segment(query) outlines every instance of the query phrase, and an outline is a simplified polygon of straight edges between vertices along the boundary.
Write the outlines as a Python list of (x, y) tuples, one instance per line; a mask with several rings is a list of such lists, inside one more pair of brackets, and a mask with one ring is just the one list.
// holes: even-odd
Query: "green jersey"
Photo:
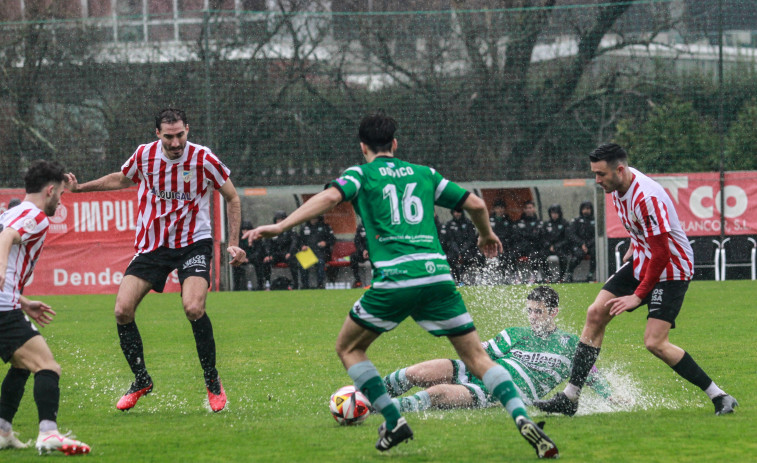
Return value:
[(447, 180), (432, 168), (409, 163), (395, 158), (386, 156), (376, 158), (370, 163), (348, 168), (331, 185), (339, 189), (346, 200), (351, 202), (355, 211), (361, 218), (366, 230), (367, 246), (373, 270), (372, 287), (379, 289), (396, 289), (454, 281), (450, 273), (450, 268), (440, 244), (434, 219), (434, 206), (438, 205), (449, 209), (459, 208), (468, 196), (468, 191)]
[[(523, 398), (527, 398), (531, 401), (544, 397), (570, 375), (573, 355), (580, 337), (558, 329), (544, 337), (537, 336), (531, 328), (523, 327), (512, 327), (504, 330), (492, 339), (482, 343), (484, 348), (490, 357), (509, 371)], [(587, 382), (601, 397), (608, 398), (611, 394), (611, 388), (594, 367)]]

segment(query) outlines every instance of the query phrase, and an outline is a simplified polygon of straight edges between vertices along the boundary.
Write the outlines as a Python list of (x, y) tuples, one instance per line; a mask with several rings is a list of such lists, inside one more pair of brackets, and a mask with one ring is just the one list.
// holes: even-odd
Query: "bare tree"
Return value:
[[(660, 31), (672, 27), (664, 4), (651, 19), (639, 16), (625, 17), (633, 3), (623, 0), (602, 1), (592, 6), (569, 0), (482, 0), (477, 2), (451, 0), (452, 19), (447, 37), (424, 39), (426, 48), (410, 59), (403, 59), (398, 50), (395, 34), (399, 27), (372, 27), (361, 43), (370, 53), (370, 60), (380, 71), (392, 76), (396, 84), (411, 89), (429, 100), (437, 101), (439, 109), (452, 108), (459, 112), (450, 117), (464, 120), (477, 135), (465, 147), (477, 153), (473, 162), (499, 178), (521, 178), (542, 153), (553, 129), (565, 120), (583, 116), (582, 108), (599, 105), (599, 110), (611, 109), (599, 123), (601, 133), (608, 133), (607, 125), (617, 115), (605, 99), (619, 88), (618, 76), (622, 74), (615, 70), (605, 76), (592, 76), (588, 83), (587, 76), (601, 56), (634, 45), (649, 44)], [(393, 19), (396, 23), (410, 20), (411, 16), (396, 15)], [(635, 29), (634, 21), (653, 21)], [(428, 13), (425, 22), (434, 16)]]

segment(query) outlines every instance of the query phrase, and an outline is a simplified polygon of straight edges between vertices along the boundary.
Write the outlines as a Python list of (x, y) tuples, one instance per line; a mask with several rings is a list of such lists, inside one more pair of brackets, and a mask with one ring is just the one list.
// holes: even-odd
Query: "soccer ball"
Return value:
[(362, 392), (356, 390), (354, 386), (350, 385), (341, 388), (331, 395), (329, 405), (331, 414), (340, 425), (354, 425), (362, 423), (370, 414), (370, 402)]

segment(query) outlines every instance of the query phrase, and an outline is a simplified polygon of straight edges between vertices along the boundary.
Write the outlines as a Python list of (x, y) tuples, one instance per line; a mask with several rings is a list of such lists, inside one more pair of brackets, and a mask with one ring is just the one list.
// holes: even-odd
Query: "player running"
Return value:
[(394, 137), (397, 122), (380, 112), (363, 118), (359, 128), (360, 147), (367, 163), (349, 168), (325, 190), (312, 198), (279, 223), (256, 228), (242, 236), (250, 240), (275, 236), (327, 211), (343, 201), (350, 201), (366, 229), (368, 253), (373, 269), (372, 286), (353, 306), (343, 325), (336, 342), (337, 353), (357, 389), (364, 393), (386, 420), (380, 427), (376, 449), (385, 451), (413, 437), (413, 431), (387, 393), (381, 376), (366, 354), (366, 350), (381, 333), (391, 330), (409, 316), (434, 336), (447, 336), (469, 370), (480, 379), (511, 415), (524, 438), (535, 448), (539, 457), (558, 457), (557, 447), (529, 417), (507, 370), (493, 362), (483, 349), (475, 327), (450, 272), (450, 267), (441, 249), (434, 219), (434, 206), (466, 210), (479, 232), (478, 244), (486, 256), (492, 257), (503, 250), (500, 241), (492, 232), (483, 200), (445, 179), (432, 168), (405, 162), (394, 157), (398, 142)]
[(85, 454), (90, 452), (90, 447), (66, 434), (60, 434), (57, 426), (60, 392), (59, 382), (61, 367), (55, 360), (49, 347), (29, 318), (43, 326), (50, 323), (55, 313), (46, 303), (27, 299), (22, 293), (40, 256), (49, 226), (48, 216), (54, 215), (64, 189), (65, 174), (63, 168), (57, 163), (37, 160), (29, 169), (24, 179), (26, 195), (22, 203), (0, 215), (0, 356), (5, 363), (11, 363), (0, 390), (0, 450), (26, 448), (29, 444), (20, 441), (12, 428), (12, 422), (22, 399), (29, 376), (34, 373), (33, 396), (38, 409), (39, 432), (35, 445), (40, 454), (59, 451), (67, 455)]
[[(513, 327), (505, 329), (494, 338), (482, 344), (489, 357), (508, 371), (512, 377), (520, 395), (527, 404), (544, 397), (567, 378), (571, 364), (571, 357), (578, 343), (578, 336), (566, 332), (556, 327), (555, 320), (559, 310), (559, 294), (548, 286), (538, 286), (529, 293), (526, 304), (530, 327)], [(401, 411), (421, 411), (431, 408), (484, 408), (491, 405), (491, 394), (484, 383), (471, 374), (460, 360), (434, 359), (398, 370), (385, 377), (384, 382), (388, 392), (393, 397), (400, 396), (415, 386), (427, 388), (411, 396), (394, 399)], [(611, 387), (595, 368), (589, 378), (588, 384), (604, 399), (610, 399)]]
[(212, 325), (206, 310), (206, 298), (210, 282), (210, 266), (213, 250), (210, 214), (210, 197), (213, 189), (219, 190), (227, 205), (230, 264), (235, 267), (247, 261), (245, 253), (238, 245), (241, 217), (240, 201), (229, 176), (230, 171), (209, 148), (186, 141), (189, 128), (185, 113), (181, 110), (168, 108), (161, 111), (155, 118), (157, 141), (139, 146), (119, 171), (80, 185), (73, 174), (68, 174), (71, 192), (105, 191), (122, 189), (138, 183), (138, 204), (139, 212), (135, 243), (136, 253), (126, 270), (116, 298), (115, 313), (121, 349), (135, 377), (134, 382), (115, 407), (120, 410), (132, 409), (141, 397), (153, 391), (153, 383), (145, 364), (142, 339), (135, 321), (135, 312), (140, 302), (150, 290), (163, 291), (167, 277), (174, 269), (178, 270), (183, 307), (193, 332), (211, 409), (216, 413), (225, 407), (227, 398), (216, 368), (216, 349)]
[(625, 263), (607, 281), (588, 310), (586, 322), (574, 356), (570, 379), (564, 391), (545, 401), (535, 401), (534, 405), (543, 411), (573, 415), (577, 410), (581, 389), (599, 354), (607, 326), (613, 318), (627, 311), (632, 311), (644, 303), (648, 306), (647, 322), (644, 336), (645, 347), (654, 355), (662, 360), (683, 378), (701, 388), (713, 402), (716, 415), (732, 413), (738, 402), (718, 387), (695, 361), (690, 354), (669, 341), (669, 332), (673, 328), (694, 271), (693, 252), (679, 221), (674, 205), (662, 186), (636, 169), (629, 167), (625, 150), (617, 144), (606, 144), (598, 147), (589, 156), (596, 183), (612, 196), (612, 200), (618, 214), (631, 239), (631, 245), (624, 258)]

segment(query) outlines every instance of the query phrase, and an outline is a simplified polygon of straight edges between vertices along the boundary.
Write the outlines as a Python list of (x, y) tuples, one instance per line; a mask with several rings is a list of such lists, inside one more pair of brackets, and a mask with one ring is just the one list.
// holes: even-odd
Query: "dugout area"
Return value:
[[(595, 202), (595, 211), (600, 210), (592, 179), (569, 179), (565, 180), (547, 180), (492, 182), (465, 182), (459, 184), (483, 199), (490, 211), (497, 200), (505, 201), (508, 214), (512, 220), (519, 220), (523, 203), (529, 200), (534, 201), (540, 219), (544, 220), (550, 205), (561, 204), (565, 218), (569, 222), (579, 215), (579, 206), (581, 202), (589, 200)], [(288, 186), (237, 188), (242, 204), (242, 221), (251, 221), (254, 226), (272, 223), (275, 211), (283, 210), (288, 214), (323, 189), (323, 185), (305, 185), (303, 186)], [(339, 267), (336, 272), (331, 272), (336, 279), (337, 287), (347, 287), (352, 278), (349, 267), (342, 260), (355, 249), (352, 243), (358, 220), (350, 203), (342, 203), (323, 217), (332, 228), (338, 241), (331, 260), (334, 267)], [(452, 219), (450, 210), (437, 207), (435, 212), (442, 223)], [(222, 277), (223, 282), (231, 282), (228, 269)], [(603, 265), (598, 264), (598, 276), (602, 275), (600, 269)], [(366, 263), (364, 271), (370, 272)]]

